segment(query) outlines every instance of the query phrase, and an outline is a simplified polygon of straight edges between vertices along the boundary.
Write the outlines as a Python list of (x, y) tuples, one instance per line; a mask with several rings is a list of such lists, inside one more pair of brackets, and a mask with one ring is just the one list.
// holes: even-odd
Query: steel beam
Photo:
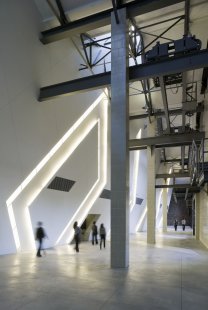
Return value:
[(166, 132), (169, 133), (170, 133), (171, 130), (170, 125), (169, 112), (168, 107), (168, 103), (166, 90), (164, 81), (164, 77), (160, 76), (159, 78), (161, 91), (162, 98), (164, 109), (166, 121), (167, 129), (166, 127)]
[(169, 173), (161, 174), (156, 174), (156, 179), (161, 179), (161, 178), (165, 179), (172, 178), (181, 178), (190, 177), (189, 173), (188, 172), (184, 172), (182, 173), (175, 173), (167, 174)]
[[(145, 113), (144, 114), (140, 114), (130, 115), (130, 120), (141, 119), (149, 117), (149, 114)], [(183, 110), (179, 108), (180, 109), (175, 109), (169, 110), (169, 115), (172, 116), (177, 115), (181, 115)], [(153, 116), (157, 117), (160, 116), (164, 116), (165, 114), (165, 112), (163, 111), (158, 111), (154, 112), (150, 115)], [(195, 111), (191, 111), (194, 113), (203, 112), (204, 110), (204, 106), (201, 106), (197, 107)]]
[(57, 84), (41, 88), (40, 91), (39, 101), (44, 101), (48, 100), (62, 96), (70, 95), (70, 94), (93, 90), (103, 88), (110, 86), (111, 76), (111, 72), (105, 72), (107, 73), (102, 73), (97, 75), (89, 76), (82, 78), (70, 81)]
[[(83, 33), (105, 26), (110, 25), (110, 16), (114, 9), (108, 9), (108, 10), (91, 15), (78, 20), (71, 22), (66, 25), (59, 26), (42, 32), (41, 35), (41, 39), (40, 39), (43, 44), (47, 44), (53, 42), (70, 37), (72, 35)], [(164, 8), (168, 6), (183, 2), (183, 0), (162, 0), (158, 1), (152, 0), (142, 0), (138, 1), (135, 1), (124, 4), (118, 7), (121, 8), (126, 8), (128, 13), (128, 17), (130, 18), (150, 12), (156, 10)]]
[[(187, 36), (188, 36), (189, 32), (189, 18), (190, 4), (190, 0), (185, 0), (185, 10), (184, 29), (184, 35)], [(183, 84), (182, 93), (182, 108), (187, 99), (187, 72), (183, 72), (182, 75), (182, 86)], [(184, 166), (185, 150), (185, 146), (182, 146), (181, 149), (181, 161), (182, 171), (184, 170)], [(186, 116), (184, 109), (183, 108), (182, 117), (182, 128), (183, 132), (185, 132)]]
[[(161, 76), (173, 74), (179, 72), (187, 71), (197, 69), (208, 66), (208, 49), (200, 51), (191, 54), (173, 58), (173, 57), (160, 61), (147, 63), (130, 67), (129, 70), (129, 77), (131, 82), (151, 78), (157, 76)], [(99, 74), (78, 79), (57, 84), (41, 88), (40, 91), (39, 101), (43, 101), (47, 100), (72, 93), (97, 89), (106, 87), (110, 86), (111, 72), (108, 72)]]
[[(162, 163), (179, 163), (177, 162), (181, 163), (181, 158), (179, 159), (169, 159), (159, 161)], [(185, 158), (185, 164), (188, 164), (188, 158)]]
[(192, 192), (196, 192), (200, 191), (200, 188), (196, 186), (193, 186), (189, 184), (171, 184), (169, 185), (156, 185), (155, 188), (168, 188), (183, 189), (187, 189), (187, 188), (192, 190)]
[(61, 25), (69, 24), (68, 23), (68, 21), (64, 11), (63, 7), (61, 3), (61, 0), (56, 0), (56, 3), (58, 7), (60, 13), (60, 17)]
[[(145, 114), (130, 115), (129, 119), (131, 120), (140, 119), (146, 118), (150, 116), (149, 115), (148, 113), (143, 113)], [(175, 115), (181, 115), (182, 113), (182, 109), (171, 109), (173, 110), (169, 110), (169, 114), (170, 116)], [(154, 112), (150, 115), (153, 116), (157, 117), (160, 116), (164, 116), (165, 114), (165, 112), (163, 111), (158, 111)], [(196, 110), (191, 112), (195, 113), (202, 112), (204, 111), (204, 106), (197, 106)]]
[(164, 163), (174, 163), (181, 162), (181, 159), (174, 159), (176, 158), (172, 159), (173, 158), (170, 159), (162, 160), (159, 162)]
[(116, 0), (112, 0), (113, 9), (115, 18), (117, 24), (119, 24), (119, 19), (117, 9), (117, 1)]
[(150, 137), (141, 139), (133, 139), (129, 141), (129, 149), (130, 151), (135, 150), (140, 150), (145, 149), (148, 147), (155, 146), (155, 148), (173, 147), (185, 145), (191, 145), (193, 141), (193, 140), (197, 143), (201, 143), (201, 140), (205, 137), (205, 133), (203, 132), (194, 131), (189, 133), (175, 134), (166, 135), (154, 137)]

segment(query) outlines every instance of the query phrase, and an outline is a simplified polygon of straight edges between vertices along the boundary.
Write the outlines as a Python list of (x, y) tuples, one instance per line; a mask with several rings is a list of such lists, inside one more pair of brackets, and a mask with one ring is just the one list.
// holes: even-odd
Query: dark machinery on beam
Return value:
[[(180, 55), (183, 55), (197, 51), (201, 49), (201, 42), (200, 40), (195, 38), (195, 36), (183, 36), (183, 38), (178, 40), (174, 40), (173, 42), (169, 42), (161, 44), (158, 41), (156, 44), (153, 48), (145, 53), (145, 58), (146, 62), (152, 62), (172, 57), (176, 57)], [(182, 82), (182, 75), (180, 72), (178, 73), (166, 76), (164, 78), (165, 85), (167, 85), (178, 84)], [(155, 77), (153, 78), (154, 86), (156, 87), (160, 87), (159, 77)]]
[(181, 55), (189, 53), (193, 51), (196, 51), (201, 49), (201, 42), (200, 40), (195, 38), (195, 36), (184, 36), (182, 39), (176, 40), (172, 42), (169, 42), (161, 44), (158, 41), (156, 44), (152, 49), (145, 53), (145, 57), (146, 61), (155, 61), (160, 60), (164, 58), (171, 57), (179, 55)]

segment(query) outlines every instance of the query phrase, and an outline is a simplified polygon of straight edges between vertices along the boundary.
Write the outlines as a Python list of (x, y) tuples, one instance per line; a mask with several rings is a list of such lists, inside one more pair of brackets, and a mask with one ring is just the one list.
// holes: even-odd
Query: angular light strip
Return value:
[[(132, 192), (132, 196), (130, 202), (130, 211), (131, 213), (136, 203), (137, 184), (138, 180), (138, 176), (139, 170), (138, 172), (139, 166), (140, 151), (138, 150), (139, 151), (134, 151), (134, 160), (133, 171), (133, 175), (132, 188), (133, 188)], [(141, 137), (141, 128), (136, 136), (136, 139), (140, 139)]]
[[(67, 231), (84, 205), (98, 183), (99, 183), (100, 179), (100, 119), (98, 122), (98, 178), (90, 190), (87, 194), (82, 202), (70, 220), (60, 235), (55, 243), (55, 245), (58, 245), (59, 241), (60, 242), (64, 235)], [(71, 233), (66, 242), (69, 243), (69, 242), (73, 235), (73, 233)], [(91, 208), (91, 205), (90, 206)], [(79, 220), (80, 222), (80, 219)]]
[(28, 184), (34, 177), (45, 165), (49, 160), (57, 151), (60, 147), (71, 135), (79, 126), (94, 109), (104, 97), (102, 93), (95, 101), (83, 114), (74, 124), (58, 142), (49, 152), (34, 169), (28, 176), (12, 194), (8, 199), (6, 202), (7, 205), (9, 205), (18, 197), (21, 192)]
[[(159, 222), (158, 226), (159, 228), (162, 224), (163, 216), (163, 214), (161, 214), (161, 218)], [(171, 174), (173, 169), (172, 166), (169, 170), (169, 174)], [(168, 186), (170, 182), (170, 178), (168, 178), (167, 180), (167, 184)], [(171, 189), (168, 188), (166, 190), (168, 195), (168, 191)], [(163, 190), (165, 190), (164, 188)]]
[[(98, 174), (98, 178), (84, 199), (81, 203), (77, 210), (69, 221), (64, 229), (58, 238), (55, 244), (58, 245), (63, 237), (67, 234), (67, 231), (70, 231), (68, 237), (65, 239), (68, 244), (73, 238), (74, 233), (72, 227), (71, 227), (73, 223), (76, 219), (81, 224), (83, 222), (92, 206), (100, 195), (107, 181), (107, 148), (108, 126), (108, 100), (104, 98), (102, 105), (103, 113), (101, 113), (102, 117), (102, 125), (98, 121)], [(102, 144), (102, 154), (101, 151), (101, 142)], [(83, 212), (81, 215), (78, 213)], [(103, 127), (101, 131), (101, 126)]]
[(156, 222), (159, 215), (161, 201), (163, 190), (162, 188), (160, 191), (160, 193), (158, 199), (157, 207), (156, 211), (157, 209), (156, 216)]
[(145, 217), (147, 213), (147, 206), (145, 206), (144, 210), (141, 217), (140, 218), (140, 219), (136, 227), (136, 232), (140, 229)]
[[(38, 173), (47, 163), (52, 157), (60, 148), (63, 144), (81, 124), (100, 102), (104, 98), (104, 94), (101, 94), (87, 110), (83, 114), (66, 133), (50, 151), (36, 167), (20, 185), (12, 194), (7, 200), (6, 202), (10, 221), (17, 251), (20, 247), (20, 241), (17, 227), (14, 215), (12, 204), (15, 200), (27, 186), (34, 178)], [(25, 214), (27, 217), (27, 223), (25, 223), (29, 229), (28, 233), (31, 235), (31, 241), (34, 249), (35, 245), (32, 227), (29, 213), (29, 209)], [(43, 188), (45, 184), (42, 185), (38, 191), (37, 189), (32, 198), (26, 207), (27, 209)], [(47, 183), (50, 179), (55, 173), (60, 166), (58, 164), (55, 169), (53, 169), (54, 174), (47, 179), (44, 183)], [(72, 154), (75, 149), (75, 147), (71, 153), (66, 159)], [(81, 143), (82, 139), (78, 144)]]

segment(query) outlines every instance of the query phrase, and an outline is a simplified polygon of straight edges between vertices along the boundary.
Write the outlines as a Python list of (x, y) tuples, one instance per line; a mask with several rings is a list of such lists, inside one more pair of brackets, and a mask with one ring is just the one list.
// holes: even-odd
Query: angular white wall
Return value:
[[(1, 22), (0, 35), (1, 39), (0, 54), (0, 139), (1, 146), (0, 163), (1, 170), (0, 177), (0, 254), (14, 253), (16, 249), (6, 205), (6, 201), (15, 190), (44, 157), (98, 96), (100, 92), (91, 92), (49, 101), (42, 103), (38, 102), (39, 87), (81, 77), (77, 67), (82, 60), (69, 39), (45, 46), (39, 40), (41, 28), (41, 18), (32, 0), (22, 0), (21, 4), (15, 0), (0, 1), (0, 14)], [(76, 181), (75, 192), (77, 184), (79, 186), (76, 203), (81, 199), (79, 192), (86, 193), (97, 174), (97, 128), (91, 132), (82, 146), (78, 147), (72, 161), (74, 166), (62, 168), (59, 175)], [(60, 205), (63, 213), (57, 223), (57, 235), (68, 218), (64, 216), (72, 211), (75, 198), (70, 197), (73, 191), (67, 196), (59, 192), (51, 194), (50, 190), (44, 189), (40, 196), (33, 203), (31, 207), (31, 221), (34, 229), (37, 220), (43, 220), (48, 233), (51, 237), (51, 244), (55, 238), (56, 231), (52, 232), (53, 225), (60, 214), (60, 209), (55, 210), (55, 204)], [(86, 173), (86, 177), (82, 176)]]

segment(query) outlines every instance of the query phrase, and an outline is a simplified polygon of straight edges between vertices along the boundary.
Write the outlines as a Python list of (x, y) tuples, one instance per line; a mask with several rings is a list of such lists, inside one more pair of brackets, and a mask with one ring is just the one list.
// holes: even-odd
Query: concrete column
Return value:
[(196, 240), (200, 240), (200, 193), (197, 193), (195, 197), (196, 197), (195, 200), (195, 236)]
[(116, 24), (114, 13), (111, 16), (111, 268), (123, 268), (128, 267), (129, 263), (129, 152), (128, 148), (129, 134), (129, 95), (128, 91), (129, 87), (128, 80), (129, 80), (128, 67), (128, 22), (126, 18), (126, 9), (118, 10), (119, 24)]
[[(163, 189), (162, 198), (163, 203), (162, 201), (163, 208), (162, 210), (163, 212), (163, 233), (166, 233), (167, 231), (167, 189), (165, 188)], [(166, 184), (166, 181), (164, 181), (164, 184)]]
[[(155, 244), (155, 224), (156, 218), (155, 220), (156, 214), (156, 200), (155, 179), (155, 149), (153, 146), (147, 148), (147, 243), (151, 244)], [(155, 125), (153, 120), (152, 123), (148, 125), (148, 136), (154, 136), (155, 134)]]

